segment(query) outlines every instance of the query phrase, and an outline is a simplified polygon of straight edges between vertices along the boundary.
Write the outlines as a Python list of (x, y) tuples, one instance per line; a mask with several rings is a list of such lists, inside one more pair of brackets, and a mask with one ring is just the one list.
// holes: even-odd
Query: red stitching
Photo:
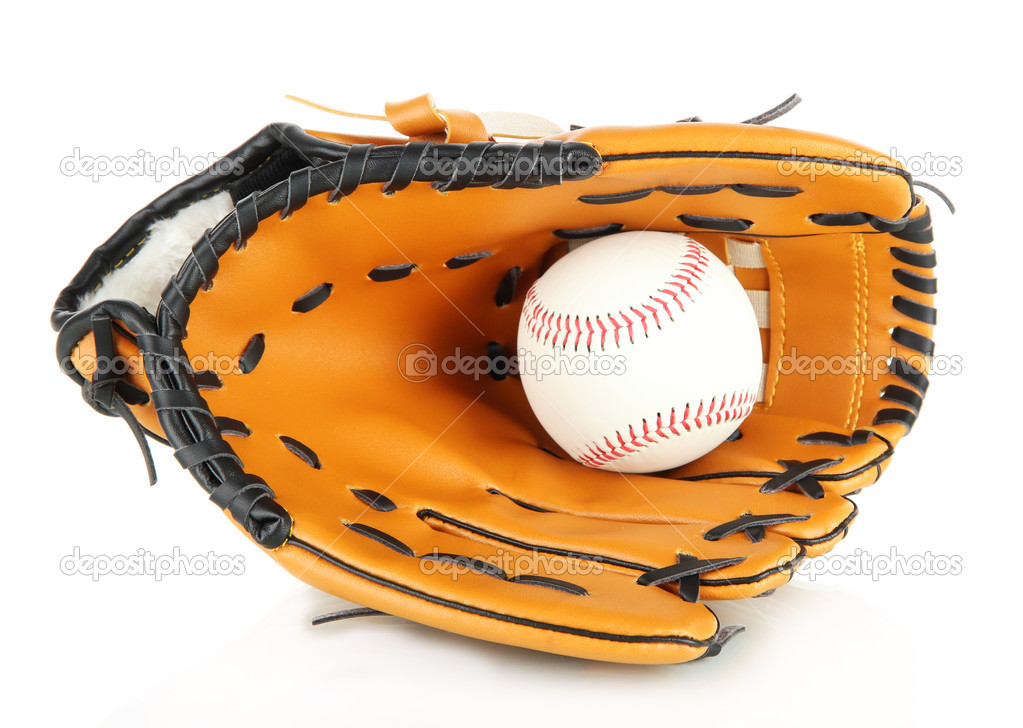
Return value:
[(687, 241), (686, 248), (676, 270), (662, 286), (658, 288), (649, 298), (652, 303), (644, 302), (616, 314), (607, 313), (606, 317), (560, 314), (547, 309), (537, 296), (535, 284), (528, 290), (524, 306), (527, 330), (535, 340), (545, 345), (566, 347), (571, 338), (577, 350), (584, 339), (587, 350), (591, 350), (598, 338), (600, 349), (604, 349), (610, 334), (616, 346), (620, 346), (623, 333), (632, 343), (636, 330), (641, 327), (644, 335), (649, 335), (650, 319), (659, 330), (662, 326), (661, 312), (674, 322), (673, 308), (684, 314), (686, 303), (694, 301), (710, 262), (707, 251), (692, 241)]
[(741, 419), (749, 415), (754, 406), (756, 395), (750, 391), (738, 391), (718, 397), (712, 398), (708, 406), (701, 400), (695, 413), (691, 413), (690, 405), (686, 403), (681, 418), (677, 416), (676, 408), (671, 409), (669, 421), (665, 422), (660, 412), (656, 415), (655, 426), (651, 427), (647, 420), (643, 418), (640, 432), (631, 424), (627, 427), (628, 437), (624, 436), (621, 430), (615, 431), (613, 438), (608, 436), (587, 445), (583, 454), (575, 456), (578, 461), (593, 468), (611, 463), (633, 454), (650, 445), (682, 434), (681, 430), (689, 432), (725, 422)]

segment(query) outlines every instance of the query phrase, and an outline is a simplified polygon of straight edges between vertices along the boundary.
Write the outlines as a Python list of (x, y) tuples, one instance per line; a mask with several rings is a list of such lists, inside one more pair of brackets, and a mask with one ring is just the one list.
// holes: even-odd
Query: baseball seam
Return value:
[(572, 455), (577, 461), (592, 467), (598, 467), (624, 459), (662, 441), (691, 432), (731, 421), (740, 421), (750, 414), (755, 404), (756, 392), (748, 390), (738, 390), (720, 398), (714, 397), (706, 407), (702, 399), (694, 412), (687, 402), (680, 418), (677, 414), (677, 409), (673, 407), (666, 421), (659, 412), (655, 419), (656, 426), (651, 426), (645, 417), (638, 429), (631, 424), (626, 428), (627, 435), (623, 435), (621, 430), (615, 431), (613, 438), (609, 436), (596, 440), (585, 446), (584, 453)]
[(674, 321), (673, 307), (683, 314), (686, 309), (683, 297), (693, 302), (709, 266), (708, 252), (697, 244), (687, 240), (686, 249), (674, 272), (665, 283), (649, 296), (649, 301), (628, 307), (628, 312), (619, 310), (618, 314), (608, 313), (605, 321), (601, 315), (589, 316), (558, 313), (547, 308), (536, 293), (537, 282), (528, 291), (524, 305), (526, 329), (534, 340), (545, 345), (568, 347), (570, 340), (576, 351), (584, 342), (587, 352), (592, 350), (595, 340), (599, 340), (599, 347), (603, 352), (610, 337), (619, 348), (624, 334), (631, 344), (640, 328), (644, 336), (649, 336), (651, 322), (658, 329), (662, 327), (661, 314), (666, 315), (669, 321)]

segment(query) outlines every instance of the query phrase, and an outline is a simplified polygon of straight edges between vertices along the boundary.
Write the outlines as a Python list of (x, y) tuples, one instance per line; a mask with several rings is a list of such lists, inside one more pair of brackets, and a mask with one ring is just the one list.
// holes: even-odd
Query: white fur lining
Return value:
[(125, 299), (135, 302), (154, 314), (163, 289), (187, 258), (193, 246), (208, 228), (213, 227), (232, 211), (234, 205), (229, 192), (224, 192), (189, 205), (170, 218), (157, 221), (151, 226), (139, 251), (126, 263), (109, 274), (97, 289), (84, 295), (79, 302), (78, 310), (82, 310), (100, 301), (115, 299)]

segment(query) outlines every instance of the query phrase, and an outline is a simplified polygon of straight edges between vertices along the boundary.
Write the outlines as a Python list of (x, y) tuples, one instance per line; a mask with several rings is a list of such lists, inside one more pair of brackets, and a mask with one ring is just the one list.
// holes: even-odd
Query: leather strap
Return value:
[(423, 95), (403, 101), (385, 103), (386, 118), (395, 130), (415, 141), (441, 141), (464, 144), (476, 141), (486, 141), (491, 138), (480, 117), (471, 112), (458, 109), (438, 110), (430, 94)]

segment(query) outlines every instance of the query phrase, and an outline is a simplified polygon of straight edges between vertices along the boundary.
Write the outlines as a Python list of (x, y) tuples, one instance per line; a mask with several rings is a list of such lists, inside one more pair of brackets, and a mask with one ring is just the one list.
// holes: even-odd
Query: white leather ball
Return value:
[(588, 242), (557, 261), (527, 292), (518, 332), (519, 374), (530, 405), (545, 430), (573, 458), (586, 466), (622, 472), (655, 472), (678, 467), (709, 452), (723, 442), (753, 410), (763, 371), (759, 326), (747, 294), (728, 268), (702, 245), (682, 234), (639, 230), (611, 235)]

